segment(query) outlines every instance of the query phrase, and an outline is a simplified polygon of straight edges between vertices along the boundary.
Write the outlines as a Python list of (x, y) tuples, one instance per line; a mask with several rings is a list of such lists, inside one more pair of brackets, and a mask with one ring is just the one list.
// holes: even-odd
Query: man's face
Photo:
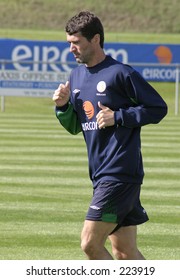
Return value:
[(95, 46), (93, 42), (93, 38), (91, 41), (89, 41), (79, 33), (76, 33), (72, 35), (67, 34), (67, 40), (70, 44), (70, 52), (72, 52), (75, 58), (78, 63), (83, 63), (89, 65), (93, 58), (93, 55), (95, 50)]

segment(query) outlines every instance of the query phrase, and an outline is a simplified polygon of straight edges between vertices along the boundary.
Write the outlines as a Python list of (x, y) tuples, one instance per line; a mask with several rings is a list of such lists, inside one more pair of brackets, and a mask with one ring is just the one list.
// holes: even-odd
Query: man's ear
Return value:
[(93, 40), (94, 43), (99, 44), (100, 44), (100, 34), (95, 34), (92, 40)]

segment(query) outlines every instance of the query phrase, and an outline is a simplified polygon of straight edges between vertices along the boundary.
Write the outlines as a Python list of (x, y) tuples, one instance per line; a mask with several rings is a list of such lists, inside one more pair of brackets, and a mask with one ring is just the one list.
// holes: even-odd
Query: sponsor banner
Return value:
[[(72, 69), (77, 66), (73, 56), (69, 51), (69, 45), (67, 42), (45, 41), (17, 40), (13, 39), (0, 39), (0, 94), (8, 92), (8, 87), (11, 91), (18, 88), (22, 95), (26, 95), (34, 93), (35, 96), (42, 96), (55, 89), (59, 83), (66, 81)], [(175, 81), (176, 77), (176, 68), (174, 64), (180, 64), (180, 45), (166, 44), (167, 45), (153, 44), (141, 44), (119, 43), (105, 43), (104, 47), (106, 54), (108, 54), (119, 61), (131, 65), (140, 72), (145, 79), (149, 81)]]
[(22, 96), (45, 97), (52, 97), (53, 91), (55, 89), (58, 87), (60, 82), (63, 83), (68, 80), (69, 74), (68, 72), (39, 71), (30, 71), (8, 70), (0, 70), (0, 95), (7, 96), (5, 95), (18, 96)]

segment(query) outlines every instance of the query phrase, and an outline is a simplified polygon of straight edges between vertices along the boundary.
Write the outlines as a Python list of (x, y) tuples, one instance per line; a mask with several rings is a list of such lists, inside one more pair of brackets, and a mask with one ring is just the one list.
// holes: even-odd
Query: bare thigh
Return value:
[(113, 231), (117, 224), (113, 223), (108, 223), (100, 221), (97, 221), (85, 220), (81, 235), (82, 242), (83, 240), (86, 242), (92, 242), (98, 245), (104, 245), (105, 242), (108, 237), (109, 234)]
[(143, 260), (145, 259), (141, 252), (138, 250), (137, 245), (137, 240), (136, 242), (137, 236), (137, 226), (128, 226), (126, 227), (122, 227), (118, 230), (109, 236), (109, 238), (111, 242), (113, 255), (117, 258), (115, 259), (123, 260), (121, 259), (128, 260)]
[(111, 242), (113, 254), (119, 259), (136, 259), (136, 255), (138, 254), (137, 243), (136, 241), (137, 237), (137, 226), (128, 226), (126, 227), (122, 227), (118, 230), (109, 236), (109, 238)]

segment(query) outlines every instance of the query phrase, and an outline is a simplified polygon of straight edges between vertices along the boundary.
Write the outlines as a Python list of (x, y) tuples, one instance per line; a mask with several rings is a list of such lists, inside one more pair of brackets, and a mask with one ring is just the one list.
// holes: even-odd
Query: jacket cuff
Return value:
[(114, 114), (115, 125), (119, 125), (118, 126), (122, 125), (122, 117), (121, 110), (117, 111), (115, 111)]
[(59, 111), (63, 112), (67, 111), (68, 107), (69, 107), (69, 103), (66, 103), (66, 104), (60, 107), (59, 106), (55, 106), (55, 110), (56, 112)]

